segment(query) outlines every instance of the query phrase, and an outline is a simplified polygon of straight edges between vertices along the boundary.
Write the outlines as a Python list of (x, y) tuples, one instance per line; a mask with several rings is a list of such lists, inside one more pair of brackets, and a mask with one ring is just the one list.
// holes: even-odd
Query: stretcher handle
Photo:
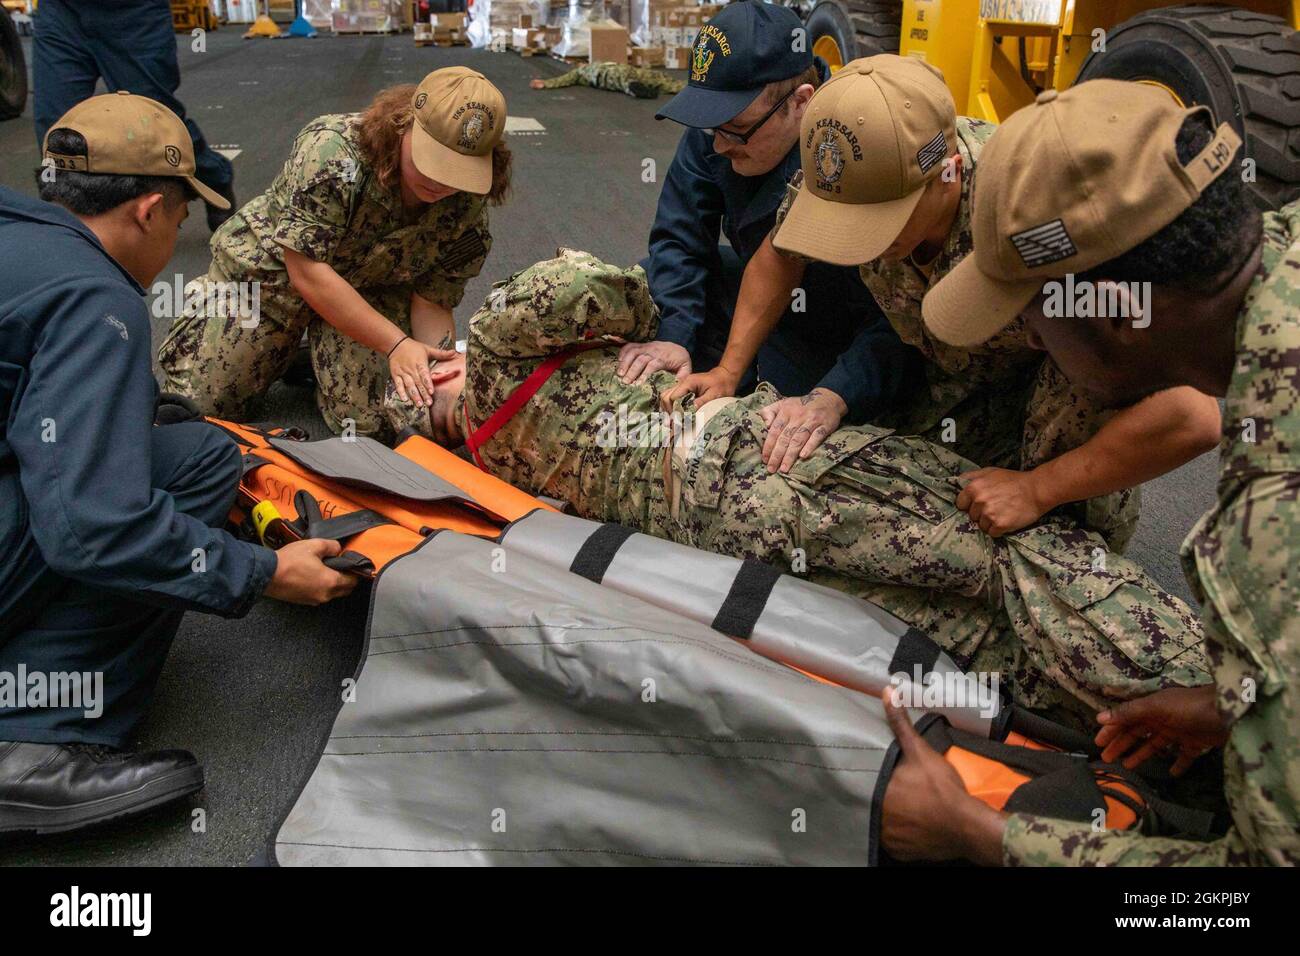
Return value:
[[(250, 514), (256, 534), (263, 545), (275, 549), (287, 543), (313, 537), (323, 537), (342, 542), (340, 538), (327, 534), (310, 534), (311, 529), (319, 532), (321, 526), (319, 506), (307, 491), (301, 489), (294, 503), (299, 507), (302, 518), (297, 522), (286, 521), (270, 502), (262, 502), (252, 508)], [(341, 573), (349, 573), (364, 577), (374, 577), (375, 566), (370, 558), (356, 551), (346, 550), (337, 555), (322, 560), (326, 566)]]
[(367, 577), (373, 575), (375, 568), (370, 558), (358, 552), (347, 550), (336, 556), (323, 559), (326, 567), (341, 573), (349, 573)]

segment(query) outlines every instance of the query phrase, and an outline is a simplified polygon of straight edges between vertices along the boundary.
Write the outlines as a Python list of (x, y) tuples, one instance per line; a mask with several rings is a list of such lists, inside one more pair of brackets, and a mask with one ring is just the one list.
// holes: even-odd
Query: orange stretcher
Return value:
[(506, 525), (537, 509), (556, 509), (488, 474), (420, 435), (410, 435), (391, 451), (444, 480), (453, 492), (438, 500), (418, 500), (369, 485), (321, 475), (285, 449), (289, 443), (302, 441), (301, 433), (293, 429), (259, 427), (207, 419), (234, 439), (243, 453), (244, 469), (230, 521), (247, 536), (274, 547), (307, 537), (331, 537), (346, 543), (347, 550), (331, 566), (370, 578), (390, 562), (414, 549), (431, 531), (446, 530), (495, 539)]
[[(240, 445), (244, 467), (231, 520), (239, 534), (273, 547), (304, 538), (325, 537), (340, 541), (346, 550), (326, 562), (336, 569), (372, 579), (388, 564), (412, 552), (431, 534), (445, 530), (497, 541), (512, 524), (538, 511), (557, 512), (556, 508), (492, 476), (422, 436), (411, 434), (392, 449), (366, 438), (355, 438), (339, 462), (340, 443), (331, 441), (331, 458), (314, 460), (312, 446), (299, 430), (261, 427), (208, 419)], [(1054, 806), (1079, 805), (1081, 783), (1096, 806), (1104, 811), (1104, 825), (1114, 830), (1148, 825), (1154, 807), (1179, 832), (1203, 828), (1204, 820), (1158, 800), (1138, 777), (1086, 756), (1091, 742), (1060, 726), (1018, 712), (1014, 719), (1001, 721), (989, 738), (959, 730), (932, 713), (917, 721), (917, 728), (957, 771), (969, 792), (997, 810), (1027, 809), (1049, 815)], [(772, 657), (812, 679), (837, 686), (848, 686), (789, 661)], [(880, 772), (886, 779), (899, 755), (895, 745)]]

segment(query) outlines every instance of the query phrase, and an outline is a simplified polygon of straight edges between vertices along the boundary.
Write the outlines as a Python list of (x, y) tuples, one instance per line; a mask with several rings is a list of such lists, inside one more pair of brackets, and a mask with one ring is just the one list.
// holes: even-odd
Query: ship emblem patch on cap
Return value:
[(818, 175), (818, 187), (827, 189), (837, 183), (841, 177), (845, 166), (844, 157), (837, 138), (832, 130), (827, 129), (823, 131), (822, 139), (816, 150), (815, 158)]
[(707, 38), (702, 35), (694, 50), (692, 58), (692, 81), (699, 82), (705, 81), (709, 69), (715, 56), (714, 52), (707, 50)]
[(181, 160), (181, 153), (179, 149), (172, 145), (167, 145), (164, 150), (166, 160), (172, 167), (179, 167)]
[(1012, 235), (1010, 239), (1027, 267), (1032, 268), (1057, 262), (1077, 254), (1077, 249), (1068, 233), (1062, 220), (1058, 219)]
[(418, 110), (422, 109), (427, 101), (427, 94), (422, 92), (416, 96), (413, 104), (415, 109)]
[(467, 149), (476, 149), (485, 129), (485, 119), (483, 113), (478, 111), (473, 111), (467, 115), (462, 123), (458, 146)]
[(946, 157), (946, 142), (944, 133), (941, 129), (932, 140), (927, 143), (917, 152), (916, 156), (921, 172), (926, 173), (937, 163)]

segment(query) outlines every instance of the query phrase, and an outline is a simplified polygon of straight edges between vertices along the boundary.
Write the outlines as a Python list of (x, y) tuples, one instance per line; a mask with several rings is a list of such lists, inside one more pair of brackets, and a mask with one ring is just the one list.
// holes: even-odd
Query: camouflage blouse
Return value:
[(1238, 318), (1236, 362), (1226, 399), (1218, 500), (1185, 541), (1182, 554), (1185, 571), (1202, 605), (1207, 653), (1214, 675), (1220, 712), (1233, 723), (1224, 754), (1224, 786), (1234, 824), (1225, 837), (1207, 844), (1144, 837), (1130, 832), (1108, 833), (1051, 820), (1012, 815), (1004, 837), (1004, 858), (1009, 864), (1132, 865), (1300, 865), (1300, 595), (1300, 335), (1300, 206), (1298, 202), (1266, 216), (1262, 263)]
[(481, 452), (489, 473), (529, 492), (541, 492), (574, 504), (582, 517), (645, 528), (653, 508), (662, 510), (664, 446), (658, 434), (658, 396), (676, 382), (667, 372), (655, 373), (646, 385), (625, 385), (610, 373), (609, 358), (618, 341), (649, 341), (657, 329), (658, 317), (642, 268), (619, 269), (584, 253), (560, 249), (559, 258), (541, 262), (495, 285), (483, 307), (471, 318), (461, 417), (477, 428), (499, 408), (542, 359), (573, 345), (606, 341), (611, 345), (567, 361)]
[(291, 248), (316, 261), (325, 262), (353, 286), (361, 290), (406, 289), (449, 309), (459, 304), (468, 281), (479, 273), (491, 245), (485, 197), (460, 192), (410, 213), (404, 209), (399, 195), (379, 183), (358, 143), (358, 114), (331, 114), (315, 118), (297, 136), (289, 159), (268, 189), (237, 212), (212, 237), (213, 266), (231, 280), (262, 281), (262, 316), (276, 320), (275, 311), (308, 308), (290, 286), (284, 269), (282, 247)]

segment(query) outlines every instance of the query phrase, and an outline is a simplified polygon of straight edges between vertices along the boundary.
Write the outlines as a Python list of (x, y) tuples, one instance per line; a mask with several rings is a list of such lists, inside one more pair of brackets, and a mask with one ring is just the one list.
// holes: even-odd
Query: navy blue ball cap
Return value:
[(704, 129), (717, 127), (732, 120), (749, 106), (769, 83), (791, 79), (811, 67), (814, 62), (801, 19), (789, 8), (755, 0), (734, 0), (701, 28), (692, 47), (689, 84), (656, 114), (657, 119), (667, 118), (689, 127)]

